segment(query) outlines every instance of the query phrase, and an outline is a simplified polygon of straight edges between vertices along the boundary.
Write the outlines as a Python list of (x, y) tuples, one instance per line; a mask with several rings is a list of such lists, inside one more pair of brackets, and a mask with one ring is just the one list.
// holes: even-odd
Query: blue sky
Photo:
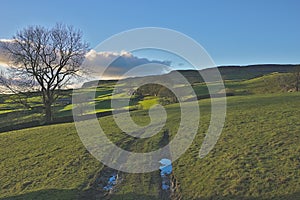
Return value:
[(217, 65), (227, 65), (231, 64), (242, 65), (261, 63), (300, 63), (300, 1), (294, 0), (218, 0), (209, 0), (205, 1), (197, 0), (184, 1), (154, 0), (148, 1), (144, 0), (110, 1), (71, 1), (67, 0), (33, 1), (2, 0), (1, 4), (0, 21), (0, 38), (5, 39), (10, 38), (18, 30), (28, 25), (36, 25), (53, 26), (57, 21), (72, 25), (82, 30), (86, 41), (93, 47), (112, 35), (129, 29), (143, 27), (162, 27), (177, 30), (193, 38), (207, 50)]

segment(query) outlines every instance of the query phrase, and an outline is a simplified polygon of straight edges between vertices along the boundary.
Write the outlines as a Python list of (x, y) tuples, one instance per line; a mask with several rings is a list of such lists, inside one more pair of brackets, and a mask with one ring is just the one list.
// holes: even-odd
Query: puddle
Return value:
[(117, 180), (118, 176), (116, 175), (112, 175), (108, 180), (107, 185), (104, 187), (102, 188), (106, 191), (109, 191), (113, 189), (113, 187), (117, 184)]
[(167, 159), (162, 159), (158, 162), (163, 166), (160, 166), (160, 173), (162, 180), (162, 190), (166, 190), (170, 189), (171, 185), (170, 177), (169, 176), (172, 172), (172, 164), (171, 160)]

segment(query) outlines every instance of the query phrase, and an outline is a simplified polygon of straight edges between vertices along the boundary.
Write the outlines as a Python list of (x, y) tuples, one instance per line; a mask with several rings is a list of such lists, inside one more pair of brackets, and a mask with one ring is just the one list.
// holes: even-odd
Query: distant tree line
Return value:
[(147, 84), (140, 87), (136, 90), (135, 95), (139, 97), (139, 98), (143, 98), (147, 96), (155, 96), (159, 97), (159, 100), (162, 105), (165, 105), (178, 102), (178, 100), (175, 94), (169, 89), (162, 85), (156, 84)]

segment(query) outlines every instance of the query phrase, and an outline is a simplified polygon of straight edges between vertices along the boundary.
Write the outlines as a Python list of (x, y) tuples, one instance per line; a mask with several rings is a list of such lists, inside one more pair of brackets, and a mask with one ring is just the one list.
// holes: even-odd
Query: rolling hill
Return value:
[[(174, 171), (172, 176), (176, 179), (175, 199), (298, 199), (300, 195), (300, 173), (299, 122), (298, 117), (300, 113), (298, 107), (300, 93), (286, 93), (282, 94), (261, 94), (246, 96), (236, 96), (228, 98), (228, 111), (224, 130), (216, 146), (208, 156), (202, 159), (197, 156), (209, 121), (210, 99), (199, 101), (201, 113), (201, 124), (196, 137), (193, 143), (183, 156), (173, 163)], [(104, 193), (103, 189), (94, 185), (98, 175), (108, 170), (87, 152), (78, 137), (73, 123), (67, 123), (26, 129), (0, 134), (1, 157), (0, 168), (0, 199), (87, 199), (85, 198), (95, 199)], [(160, 199), (159, 193), (159, 171), (141, 174), (121, 174), (122, 182), (116, 186), (116, 190), (108, 198), (113, 199)], [(162, 136), (162, 132), (147, 140), (134, 140), (125, 136), (114, 123), (112, 117), (108, 116), (99, 119), (100, 123), (113, 141), (128, 150), (149, 151), (157, 148)], [(164, 130), (168, 129), (172, 137), (177, 131), (176, 123), (179, 119), (178, 110), (178, 104), (166, 106), (168, 114), (168, 120)], [(138, 123), (145, 123), (148, 119), (147, 110), (131, 112), (133, 119)]]
[[(190, 148), (177, 160), (173, 164), (173, 171), (170, 177), (173, 189), (166, 195), (161, 188), (161, 179), (159, 170), (150, 173), (138, 174), (130, 174), (115, 171), (102, 164), (89, 154), (83, 145), (77, 133), (73, 122), (40, 126), (12, 131), (4, 131), (0, 135), (0, 200), (31, 199), (109, 199), (121, 200), (126, 199), (166, 199), (177, 200), (240, 199), (257, 200), (286, 199), (291, 200), (300, 198), (300, 135), (299, 111), (300, 93), (289, 91), (287, 78), (297, 65), (255, 65), (253, 66), (234, 66), (218, 67), (224, 79), (226, 91), (219, 91), (233, 94), (227, 98), (227, 116), (222, 134), (213, 150), (203, 159), (199, 159), (199, 151), (210, 120), (210, 100), (207, 96), (207, 87), (202, 81), (198, 72), (190, 70), (180, 71), (189, 81), (199, 98), (199, 106), (201, 113), (201, 122), (196, 136)], [(155, 150), (167, 144), (166, 133), (171, 141), (177, 133), (180, 116), (180, 104), (176, 104), (165, 105), (168, 117), (165, 125), (162, 130), (151, 138), (141, 139), (130, 137), (117, 127), (112, 116), (99, 117), (99, 122), (109, 139), (120, 147), (129, 151), (142, 152), (147, 152)], [(2, 128), (6, 125), (15, 126), (22, 120), (29, 122), (39, 118), (41, 109), (38, 96), (33, 96), (29, 101), (35, 108), (26, 112), (11, 100), (9, 95), (0, 97), (0, 119)], [(89, 82), (85, 84), (86, 91), (91, 86), (98, 85), (95, 98), (95, 105), (98, 113), (110, 110), (111, 92), (117, 80)], [(139, 109), (130, 113), (131, 117), (137, 124), (144, 125), (149, 123), (148, 109), (158, 102), (158, 97), (150, 96), (135, 102), (131, 106), (141, 105)], [(56, 115), (64, 118), (71, 117), (72, 105), (55, 105)], [(109, 177), (117, 172), (120, 180), (111, 193), (103, 189)], [(142, 81), (141, 77), (129, 78), (129, 83)], [(167, 79), (173, 72), (158, 77)], [(64, 96), (69, 97), (72, 91), (66, 91)], [(123, 99), (123, 94), (118, 94), (118, 98)], [(40, 125), (39, 122), (31, 126)], [(181, 89), (186, 86), (177, 86)], [(158, 78), (156, 76), (146, 78)]]
[[(223, 80), (237, 80), (235, 81), (247, 80), (263, 76), (268, 74), (275, 73), (290, 73), (294, 71), (300, 65), (294, 65), (288, 64), (284, 65), (276, 64), (261, 64), (259, 65), (237, 66), (218, 66), (217, 69), (219, 70)], [(208, 71), (214, 70), (214, 68), (209, 68), (198, 71), (196, 70), (180, 70), (171, 72), (167, 74), (160, 75), (148, 76), (145, 78), (153, 79), (157, 78), (162, 79), (167, 79), (168, 77), (172, 77), (172, 74), (178, 72), (182, 74), (191, 84), (196, 83), (203, 82), (203, 80), (199, 73), (204, 73)], [(117, 80), (102, 80), (98, 81), (93, 81), (84, 83), (82, 87), (88, 87), (97, 85), (102, 85), (104, 84), (117, 82)], [(144, 77), (135, 77), (133, 78), (128, 78), (128, 82), (138, 83), (139, 81), (143, 82)]]

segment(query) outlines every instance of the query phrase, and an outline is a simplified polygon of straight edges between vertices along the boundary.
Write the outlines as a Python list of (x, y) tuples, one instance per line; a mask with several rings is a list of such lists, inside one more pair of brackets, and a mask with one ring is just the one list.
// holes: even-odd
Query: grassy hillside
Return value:
[[(199, 101), (201, 112), (201, 124), (194, 142), (185, 154), (173, 164), (174, 170), (173, 176), (177, 179), (177, 195), (184, 199), (300, 199), (300, 138), (299, 133), (300, 127), (299, 118), (300, 112), (299, 108), (300, 93), (284, 93), (282, 94), (272, 94), (228, 97), (228, 111), (224, 130), (216, 146), (206, 158), (199, 159), (198, 154), (210, 118), (210, 99)], [(0, 199), (76, 199), (102, 192), (93, 187), (96, 175), (107, 169), (90, 155), (81, 144), (74, 127), (73, 123), (62, 124), (33, 128), (0, 134), (0, 170)], [(122, 174), (123, 181), (117, 186), (117, 190), (111, 195), (111, 199), (159, 199), (159, 171), (145, 174)], [(162, 137), (162, 132), (149, 139), (137, 140), (127, 137), (115, 125), (111, 116), (100, 119), (100, 123), (113, 141), (125, 149), (137, 151), (146, 151), (157, 149)], [(166, 106), (168, 114), (168, 119), (164, 130), (169, 129), (172, 138), (177, 130), (177, 123), (180, 119), (178, 104)], [(150, 122), (146, 110), (132, 112), (133, 119), (140, 124)]]
[[(271, 93), (285, 92), (290, 89), (286, 86), (288, 81), (282, 78), (285, 74), (295, 70), (296, 65), (251, 65), (249, 66), (222, 66), (218, 68), (224, 80), (228, 92), (236, 95)], [(32, 97), (27, 99), (28, 103), (32, 108), (30, 110), (26, 109), (21, 105), (12, 100), (14, 99), (13, 95), (0, 95), (0, 127), (14, 126), (20, 123), (34, 122), (35, 125), (43, 124), (43, 111), (40, 97), (36, 94), (32, 94)], [(98, 86), (95, 97), (90, 97), (95, 99), (96, 113), (111, 111), (110, 103), (111, 93), (113, 90), (117, 80), (103, 80), (101, 81), (93, 81), (85, 83), (84, 87), (88, 90), (89, 87)], [(194, 70), (181, 70), (180, 73), (185, 76), (188, 81), (193, 85), (198, 96), (207, 96), (207, 88), (202, 82), (202, 78), (198, 72)], [(53, 107), (54, 117), (58, 119), (64, 117), (72, 116), (72, 106), (55, 104)], [(135, 78), (131, 78), (126, 81), (128, 85), (134, 85), (140, 82), (145, 82), (144, 78), (139, 77)], [(167, 80), (172, 77), (173, 71), (171, 73), (159, 76), (151, 76), (147, 77), (148, 80), (157, 79), (157, 78)], [(63, 97), (71, 100), (72, 90), (66, 90)], [(139, 102), (133, 100), (130, 105), (131, 108), (138, 108), (143, 106), (138, 106)], [(118, 98), (122, 101), (123, 96), (121, 94)], [(202, 71), (208, 71), (212, 69), (205, 69)]]
[[(284, 93), (288, 92), (291, 87), (287, 87), (291, 85), (291, 80), (287, 80), (290, 75), (289, 73), (272, 73), (266, 75), (251, 79), (247, 80), (225, 80), (224, 83), (226, 90), (227, 91), (218, 91), (220, 92), (224, 92), (237, 96), (245, 95), (260, 94), (269, 94), (278, 93), (276, 94)], [(205, 83), (194, 83), (192, 88), (196, 91), (195, 92), (199, 97), (199, 99), (205, 98), (209, 95), (207, 87)]]
[[(207, 199), (300, 199), (300, 158), (299, 135), (300, 125), (298, 117), (300, 113), (299, 109), (297, 109), (300, 98), (300, 94), (288, 94), (282, 95), (263, 95), (239, 97), (228, 97), (228, 111), (225, 126), (222, 135), (214, 149), (205, 159), (198, 159), (198, 150), (202, 140), (200, 133), (196, 138), (194, 143), (188, 151), (174, 164), (175, 168), (175, 174), (180, 184), (180, 189), (183, 199), (196, 199), (200, 198)], [(188, 170), (183, 166), (190, 166)]]
[[(269, 74), (277, 72), (278, 73), (290, 73), (296, 70), (297, 65), (286, 65), (268, 64), (262, 65), (264, 64), (261, 65), (238, 66), (219, 66), (217, 67), (224, 81), (225, 80), (232, 80), (236, 81), (247, 80), (263, 76)], [(214, 70), (213, 68), (206, 68), (208, 69), (203, 69), (199, 71), (193, 70), (180, 70), (168, 73), (163, 75), (157, 76), (151, 76), (147, 77), (151, 80), (156, 78), (167, 79), (173, 76), (174, 73), (178, 72), (182, 74), (191, 84), (196, 83), (203, 82), (203, 80), (201, 76), (200, 77), (200, 73), (205, 73), (209, 71)], [(133, 78), (129, 79), (130, 82), (135, 83), (139, 82), (143, 82), (143, 78), (139, 77), (141, 78)]]
[[(286, 78), (287, 73), (273, 73), (251, 79), (243, 80), (224, 80), (226, 92), (236, 95), (262, 94), (269, 93), (278, 93), (287, 92), (289, 88), (285, 85), (288, 85)], [(28, 110), (21, 105), (13, 101), (11, 96), (5, 95), (2, 98), (2, 103), (0, 100), (0, 127), (9, 126), (13, 126), (19, 123), (37, 121), (37, 124), (43, 123), (42, 105), (40, 97), (36, 95), (28, 99), (28, 101), (32, 107), (32, 109)], [(111, 111), (110, 103), (111, 95), (115, 82), (110, 80), (110, 82), (104, 81), (98, 87), (94, 98), (95, 102), (95, 108), (97, 113)], [(53, 108), (54, 112), (54, 117), (57, 118), (72, 116), (72, 105), (61, 105), (55, 104)], [(208, 94), (207, 87), (204, 83), (194, 83), (193, 87), (197, 95), (202, 99), (203, 95), (206, 99)], [(147, 104), (149, 103), (151, 98), (148, 98), (147, 101), (131, 101), (130, 108), (141, 108), (145, 106), (148, 108)], [(65, 92), (65, 98), (71, 98), (72, 92), (71, 90)], [(118, 98), (121, 100), (125, 97), (119, 94)], [(157, 100), (151, 100), (154, 102)]]
[(9, 132), (1, 134), (0, 169), (0, 194), (1, 198), (11, 197), (7, 199), (69, 199), (76, 198), (79, 190), (83, 189), (98, 170), (101, 170), (102, 165), (92, 158), (82, 145), (78, 137), (75, 133), (75, 129), (73, 124), (61, 124), (56, 125), (27, 129), (14, 132)]

